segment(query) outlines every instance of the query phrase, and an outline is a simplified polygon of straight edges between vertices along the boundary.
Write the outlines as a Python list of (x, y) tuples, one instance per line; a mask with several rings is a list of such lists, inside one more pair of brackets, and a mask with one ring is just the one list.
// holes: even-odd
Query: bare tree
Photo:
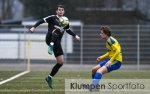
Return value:
[(12, 18), (12, 14), (11, 10), (12, 2), (14, 0), (1, 0), (1, 11), (2, 15), (1, 13), (1, 19), (4, 19), (2, 20), (7, 19), (8, 19)]

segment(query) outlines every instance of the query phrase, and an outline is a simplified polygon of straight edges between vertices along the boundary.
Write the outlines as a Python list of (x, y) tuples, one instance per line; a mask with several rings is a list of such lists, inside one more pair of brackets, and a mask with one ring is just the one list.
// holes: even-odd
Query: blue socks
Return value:
[(101, 79), (102, 75), (102, 74), (97, 72), (95, 75), (94, 79)]
[[(95, 76), (92, 82), (92, 85), (96, 86), (97, 84), (98, 86), (100, 79), (101, 81), (102, 75), (102, 74), (97, 72), (95, 75)], [(93, 74), (92, 75), (93, 77)]]
[(92, 73), (92, 79), (94, 79), (95, 75), (95, 73)]

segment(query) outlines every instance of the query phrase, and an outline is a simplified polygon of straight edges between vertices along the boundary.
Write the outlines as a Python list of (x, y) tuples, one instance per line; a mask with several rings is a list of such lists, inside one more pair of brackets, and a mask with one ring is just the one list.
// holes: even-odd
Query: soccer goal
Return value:
[(28, 73), (30, 70), (30, 34), (27, 34), (26, 31), (27, 31), (26, 26), (16, 25), (0, 25), (0, 85), (1, 85), (17, 78)]
[[(30, 35), (31, 36), (30, 39), (32, 41), (30, 53), (30, 60), (31, 58), (32, 62), (41, 63), (39, 64), (44, 63), (50, 63), (52, 64), (53, 62), (56, 63), (56, 59), (55, 59), (54, 55), (52, 55), (50, 56), (47, 52), (47, 46), (45, 42), (45, 37), (48, 30), (48, 24), (46, 23), (43, 24), (37, 27), (35, 32)], [(71, 36), (65, 32), (65, 34), (64, 34), (61, 42), (64, 53), (65, 64), (66, 63), (71, 64), (75, 63), (82, 64), (83, 62), (82, 58), (83, 54), (82, 52), (83, 48), (83, 39), (79, 42), (78, 42)], [(71, 30), (77, 34), (82, 38), (83, 35), (83, 23), (80, 21), (71, 21), (69, 22)], [(37, 22), (35, 21), (25, 21), (21, 23), (23, 24), (21, 25), (28, 26), (32, 26)], [(49, 66), (48, 69), (49, 71)]]

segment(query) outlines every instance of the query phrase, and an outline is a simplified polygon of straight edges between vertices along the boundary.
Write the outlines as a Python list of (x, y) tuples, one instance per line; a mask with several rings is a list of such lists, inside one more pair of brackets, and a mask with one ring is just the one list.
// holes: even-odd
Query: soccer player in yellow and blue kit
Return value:
[(102, 26), (100, 29), (100, 35), (102, 39), (106, 42), (106, 47), (108, 51), (103, 55), (99, 56), (96, 61), (98, 62), (96, 63), (100, 63), (98, 65), (92, 68), (92, 80), (93, 78), (92, 83), (93, 85), (97, 85), (102, 77), (103, 74), (119, 69), (121, 66), (122, 60), (122, 56), (121, 47), (119, 43), (115, 38), (111, 36), (111, 31), (109, 27), (107, 26)]

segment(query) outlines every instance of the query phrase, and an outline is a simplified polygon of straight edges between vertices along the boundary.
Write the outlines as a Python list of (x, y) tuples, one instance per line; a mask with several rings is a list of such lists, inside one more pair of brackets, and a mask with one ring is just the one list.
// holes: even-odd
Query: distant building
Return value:
[[(80, 6), (75, 7), (76, 13), (78, 17), (75, 18), (81, 19), (86, 24), (122, 24), (135, 24), (140, 21), (150, 21), (150, 0), (95, 0), (93, 1), (89, 0), (85, 0), (89, 2), (85, 4), (83, 3), (80, 4)], [(21, 19), (25, 16), (22, 15), (26, 13), (23, 13), (25, 8), (24, 7), (20, 0), (0, 0), (0, 20), (4, 20), (11, 19), (16, 20)], [(73, 15), (68, 15), (71, 16)], [(88, 17), (85, 17), (86, 16)]]

